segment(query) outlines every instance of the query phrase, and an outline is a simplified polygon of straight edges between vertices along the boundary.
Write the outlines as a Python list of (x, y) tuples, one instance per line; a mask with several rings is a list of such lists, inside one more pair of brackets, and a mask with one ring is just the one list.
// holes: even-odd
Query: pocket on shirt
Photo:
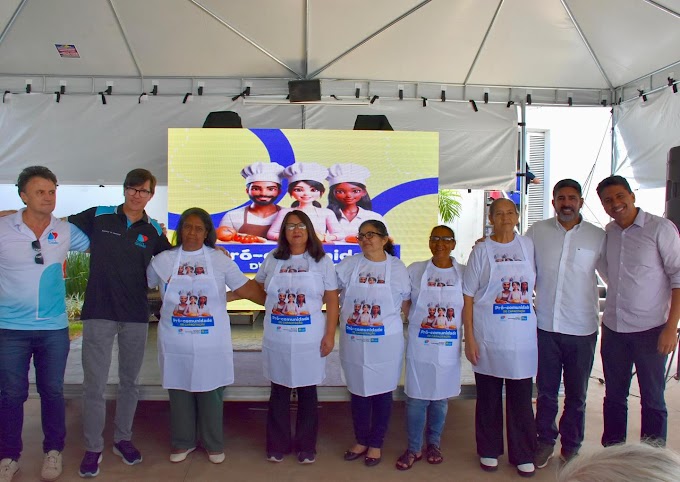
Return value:
[(576, 266), (585, 271), (590, 271), (594, 270), (597, 255), (596, 251), (582, 248), (578, 248), (575, 253), (574, 262)]

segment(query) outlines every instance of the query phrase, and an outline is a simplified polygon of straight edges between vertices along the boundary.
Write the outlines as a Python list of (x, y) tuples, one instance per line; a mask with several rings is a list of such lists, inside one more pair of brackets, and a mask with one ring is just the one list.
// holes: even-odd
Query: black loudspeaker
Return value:
[(666, 197), (666, 217), (670, 220), (674, 222), (676, 226), (680, 229), (680, 146), (670, 148), (668, 155), (667, 166)]
[(230, 111), (219, 111), (215, 112), (211, 112), (206, 118), (203, 125), (203, 128), (242, 128), (242, 124), (240, 116), (236, 112)]
[(357, 116), (353, 130), (379, 130), (392, 131), (394, 130), (385, 115), (357, 115)]
[(317, 101), (321, 100), (321, 91), (320, 80), (296, 80), (288, 82), (289, 96), (289, 102), (300, 102)]

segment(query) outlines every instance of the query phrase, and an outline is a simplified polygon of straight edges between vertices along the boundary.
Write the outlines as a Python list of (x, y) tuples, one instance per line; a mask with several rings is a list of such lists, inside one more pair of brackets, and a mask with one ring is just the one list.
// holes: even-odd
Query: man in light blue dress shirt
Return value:
[(606, 251), (608, 290), (603, 318), (601, 351), (606, 387), (604, 403), (604, 430), (601, 441), (604, 446), (625, 443), (627, 427), (627, 401), (634, 365), (639, 383), (641, 400), (641, 440), (658, 444), (665, 444), (667, 429), (667, 413), (664, 396), (665, 383), (664, 374), (667, 355), (676, 349), (678, 320), (680, 316), (680, 240), (676, 226), (669, 220), (645, 212), (635, 206), (635, 197), (626, 179), (620, 176), (610, 176), (599, 183), (597, 191), (605, 211), (613, 220), (606, 228)]

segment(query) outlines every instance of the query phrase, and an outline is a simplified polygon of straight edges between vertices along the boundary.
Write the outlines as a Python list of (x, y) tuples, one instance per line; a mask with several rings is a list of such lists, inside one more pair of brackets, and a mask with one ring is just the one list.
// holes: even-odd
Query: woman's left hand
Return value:
[(328, 334), (322, 338), (320, 348), (321, 357), (325, 357), (330, 354), (334, 347), (335, 342), (334, 337)]

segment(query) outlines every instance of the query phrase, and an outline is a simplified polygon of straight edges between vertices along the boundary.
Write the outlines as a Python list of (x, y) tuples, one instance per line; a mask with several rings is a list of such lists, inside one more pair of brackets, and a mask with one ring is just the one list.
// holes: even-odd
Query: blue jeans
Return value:
[(605, 395), (603, 407), (604, 429), (601, 442), (604, 447), (626, 442), (628, 406), (627, 401), (631, 382), (633, 365), (636, 369), (641, 398), (641, 439), (664, 445), (667, 433), (667, 411), (664, 398), (666, 357), (657, 351), (658, 338), (665, 325), (641, 332), (625, 333), (615, 332), (603, 325), (601, 351), (605, 381)]
[(68, 328), (57, 330), (12, 330), (0, 329), (0, 459), (10, 458), (18, 461), (23, 447), (21, 436), (24, 416), (23, 405), (27, 399), (29, 385), (28, 374), (31, 357), (34, 361), (37, 387), (41, 401), (41, 418), (44, 437), (43, 446), (43, 453), (53, 450), (63, 451), (66, 433), (65, 422), (65, 404), (63, 394), (64, 373), (70, 346), (68, 332)]
[[(593, 364), (595, 348), (597, 340), (597, 331), (590, 335), (578, 336), (545, 331), (538, 329), (538, 373), (536, 379), (538, 395), (536, 405), (536, 423), (538, 442), (553, 446), (559, 433), (563, 453), (577, 453), (584, 438), (586, 399), (588, 383)], [(555, 421), (558, 411), (558, 393), (562, 377), (564, 378), (565, 398), (563, 411), (559, 421), (559, 431)]]
[(448, 399), (436, 400), (424, 400), (407, 397), (406, 403), (407, 411), (407, 419), (408, 449), (415, 453), (420, 453), (423, 445), (423, 434), (427, 421), (427, 445), (433, 444), (439, 447), (448, 409)]
[(384, 439), (388, 426), (392, 408), (392, 392), (386, 392), (381, 394), (365, 397), (351, 394), (351, 408), (356, 442), (360, 445), (375, 448), (382, 448)]

